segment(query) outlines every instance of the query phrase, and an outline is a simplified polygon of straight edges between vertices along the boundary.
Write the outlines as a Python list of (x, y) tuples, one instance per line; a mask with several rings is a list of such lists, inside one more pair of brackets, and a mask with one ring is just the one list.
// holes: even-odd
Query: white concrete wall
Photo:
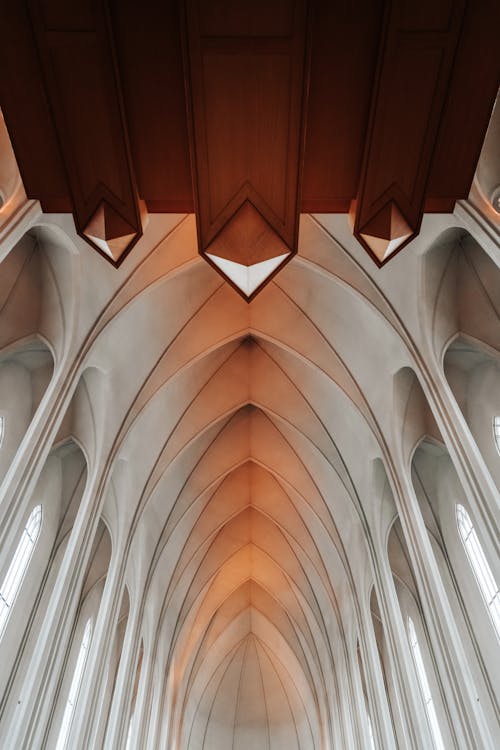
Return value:
[(85, 623), (92, 616), (93, 636), (70, 735), (70, 748), (124, 748), (133, 713), (132, 748), (186, 750), (289, 750), (348, 750), (369, 747), (367, 712), (371, 720), (376, 750), (430, 748), (432, 741), (408, 642), (408, 616), (415, 624), (446, 748), (491, 750), (499, 744), (499, 645), (459, 537), (454, 512), (458, 501), (468, 510), (497, 581), (500, 459), (493, 442), (492, 417), (500, 411), (500, 248), (464, 203), (454, 216), (426, 216), (419, 237), (380, 271), (353, 240), (346, 216), (302, 216), (299, 255), (248, 305), (197, 255), (194, 217), (152, 215), (143, 238), (117, 271), (77, 237), (70, 216), (44, 216), (24, 200), (25, 215), (3, 221), (0, 238), (0, 414), (6, 417), (0, 455), (0, 582), (9, 564), (32, 507), (43, 504), (43, 527), (0, 645), (0, 747), (54, 748)]

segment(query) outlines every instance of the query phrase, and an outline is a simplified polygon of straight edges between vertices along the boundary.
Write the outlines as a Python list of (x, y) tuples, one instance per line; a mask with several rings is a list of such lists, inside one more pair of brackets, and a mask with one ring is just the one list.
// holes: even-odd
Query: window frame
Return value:
[(413, 661), (415, 668), (419, 690), (424, 706), (431, 737), (435, 750), (445, 750), (445, 746), (439, 725), (438, 718), (422, 654), (415, 627), (412, 618), (408, 616), (407, 626), (408, 638)]
[(81, 689), (92, 638), (93, 624), (92, 617), (89, 617), (85, 625), (76, 660), (63, 714), (60, 725), (56, 743), (55, 750), (66, 750), (71, 732), (76, 707)]
[(471, 570), (475, 579), (484, 605), (488, 613), (489, 618), (498, 640), (500, 640), (500, 590), (487, 559), (473, 523), (465, 507), (461, 503), (456, 503), (455, 512), (459, 536)]
[(17, 544), (16, 549), (0, 586), (0, 642), (5, 632), (12, 612), (22, 587), (36, 546), (39, 538), (43, 520), (42, 504), (33, 507)]
[(368, 736), (369, 740), (370, 750), (376, 750), (373, 728), (370, 715), (367, 709), (366, 711), (367, 728)]
[(492, 420), (493, 438), (496, 449), (498, 454), (500, 455), (500, 415), (494, 415)]

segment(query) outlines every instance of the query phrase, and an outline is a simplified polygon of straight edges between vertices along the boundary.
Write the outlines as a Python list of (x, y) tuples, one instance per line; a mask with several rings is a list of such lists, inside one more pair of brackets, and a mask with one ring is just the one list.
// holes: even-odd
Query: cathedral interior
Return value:
[(500, 747), (500, 128), (498, 35), (500, 6), (490, 0), (357, 0), (184, 0), (22, 0), (1, 4), (0, 157), (0, 748), (14, 750), (493, 750)]

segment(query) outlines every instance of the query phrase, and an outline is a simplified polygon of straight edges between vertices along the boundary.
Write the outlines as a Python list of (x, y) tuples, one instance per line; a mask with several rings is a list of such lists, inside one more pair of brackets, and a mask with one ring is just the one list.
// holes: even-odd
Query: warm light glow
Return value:
[(206, 254), (234, 284), (249, 298), (255, 291), (284, 260), (288, 257), (289, 253), (286, 253), (250, 266), (246, 266), (208, 253)]
[(496, 214), (500, 214), (500, 187), (497, 187), (493, 192), (490, 199), (491, 203), (491, 205)]

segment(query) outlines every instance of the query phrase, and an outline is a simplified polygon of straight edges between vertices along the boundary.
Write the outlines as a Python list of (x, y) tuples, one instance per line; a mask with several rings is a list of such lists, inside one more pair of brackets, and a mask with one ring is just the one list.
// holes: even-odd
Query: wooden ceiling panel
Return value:
[(372, 103), (358, 193), (353, 207), (355, 236), (368, 251), (380, 266), (410, 241), (419, 230), (423, 214), (431, 163), (443, 111), (447, 98), (453, 63), (461, 31), (465, 7), (465, 0), (422, 0), (418, 3), (392, 3), (387, 7), (381, 39), (378, 66), (372, 96)]
[(498, 52), (500, 23), (500, 3), (496, 0), (482, 0), (482, 2), (468, 2), (455, 59), (428, 184), (427, 194), (435, 198), (465, 199), (468, 195), (500, 82), (500, 56)]
[(137, 0), (115, 0), (111, 6), (115, 39), (132, 153), (139, 192), (151, 212), (194, 212), (187, 125), (185, 87), (180, 34), (179, 4), (178, 0), (145, 0), (138, 5)]
[(1, 19), (3, 32), (0, 47), (0, 63), (4, 73), (0, 78), (0, 103), (23, 179), (25, 190), (29, 198), (39, 199), (45, 210), (72, 211), (64, 169), (52, 123), (26, 4), (21, 2), (2, 3)]
[(31, 21), (34, 29), (53, 126), (66, 169), (66, 174), (77, 232), (116, 265), (120, 263), (142, 234), (141, 213), (134, 177), (113, 42), (106, 5), (83, 0), (68, 5), (54, 0), (34, 0), (29, 3)]
[(199, 30), (202, 37), (285, 37), (293, 34), (294, 22), (294, 3), (289, 0), (254, 0), (250, 3), (236, 3), (232, 0), (207, 0), (199, 4)]
[(348, 212), (352, 198), (356, 195), (364, 147), (365, 134), (370, 105), (370, 99), (377, 58), (379, 36), (382, 14), (382, 0), (360, 0), (355, 3), (345, 0), (334, 2), (318, 2), (313, 5), (312, 16), (311, 69), (307, 114), (307, 124), (301, 209), (305, 212)]
[[(202, 254), (215, 242), (223, 262), (262, 262), (248, 288), (296, 250), (299, 212), (353, 212), (356, 236), (379, 265), (418, 233), (423, 211), (453, 211), (455, 200), (468, 194), (500, 78), (497, 31), (500, 26), (500, 4), (494, 0), (393, 0), (240, 0), (73, 0), (21, 0), (2, 6), (0, 102), (28, 197), (39, 199), (45, 212), (73, 211), (79, 232), (116, 264), (140, 235), (143, 204), (152, 212), (196, 212)], [(228, 236), (220, 236), (231, 223)]]
[[(262, 239), (267, 237), (277, 256), (285, 256), (287, 260), (297, 251), (300, 180), (303, 140), (303, 104), (307, 81), (307, 54), (308, 30), (306, 4), (303, 0), (285, 3), (281, 0), (245, 4), (246, 13), (227, 12), (225, 3), (192, 0), (186, 3), (188, 91), (192, 117), (191, 148), (194, 171), (195, 202), (198, 222), (199, 250), (213, 260), (223, 250), (225, 259), (250, 267), (257, 258), (270, 260), (268, 249), (262, 247)], [(242, 257), (242, 248), (236, 246), (232, 253), (223, 235), (227, 232), (233, 237), (249, 234)]]

